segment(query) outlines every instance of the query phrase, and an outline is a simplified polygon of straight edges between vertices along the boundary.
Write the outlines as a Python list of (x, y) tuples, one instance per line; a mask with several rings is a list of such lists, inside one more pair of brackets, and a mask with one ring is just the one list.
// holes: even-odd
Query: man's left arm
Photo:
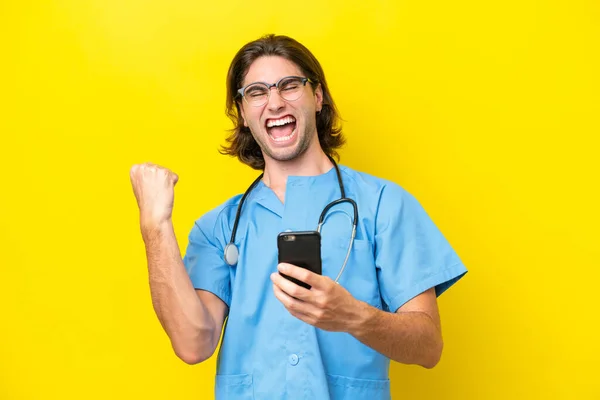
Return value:
[(440, 318), (438, 311), (435, 289), (431, 288), (412, 299), (402, 306), (394, 313), (382, 311), (363, 302), (359, 302), (357, 317), (349, 326), (347, 331), (363, 343), (393, 360), (406, 364), (417, 364), (427, 368), (433, 368), (440, 360), (443, 347)]
[(416, 198), (396, 184), (388, 183), (380, 194), (374, 231), (368, 239), (375, 245), (373, 254), (381, 298), (391, 312), (383, 311), (353, 297), (351, 293), (328, 277), (315, 274), (304, 269), (285, 264), (279, 264), (280, 271), (312, 286), (311, 291), (294, 284), (276, 273), (272, 276), (275, 294), (292, 314), (310, 324), (325, 330), (347, 332), (365, 344), (393, 360), (408, 364), (417, 364), (427, 368), (435, 366), (440, 360), (443, 344), (436, 298), (457, 282), (466, 273), (466, 269), (459, 257)]
[(287, 264), (279, 264), (279, 271), (313, 286), (310, 291), (286, 279), (277, 273), (271, 275), (275, 295), (284, 305), (291, 314), (307, 323), (324, 330), (346, 332), (352, 335), (366, 345), (400, 363), (421, 365), (426, 368), (433, 368), (440, 359), (443, 345), (440, 320), (434, 288), (422, 293), (405, 303), (395, 313), (383, 311), (356, 299), (344, 288), (327, 277), (315, 274), (305, 269)]

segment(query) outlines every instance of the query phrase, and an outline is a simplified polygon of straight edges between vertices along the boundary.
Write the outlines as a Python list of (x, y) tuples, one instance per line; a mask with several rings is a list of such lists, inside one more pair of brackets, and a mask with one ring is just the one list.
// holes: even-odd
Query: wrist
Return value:
[(355, 316), (350, 323), (348, 330), (348, 332), (355, 337), (358, 338), (364, 337), (368, 331), (370, 326), (373, 326), (374, 322), (377, 317), (378, 310), (365, 302), (361, 301), (357, 301), (357, 304), (355, 308)]
[(165, 220), (158, 220), (160, 221), (144, 218), (140, 219), (140, 225), (143, 239), (146, 242), (150, 241), (154, 239), (159, 238), (172, 231), (173, 230), (172, 221), (170, 218)]

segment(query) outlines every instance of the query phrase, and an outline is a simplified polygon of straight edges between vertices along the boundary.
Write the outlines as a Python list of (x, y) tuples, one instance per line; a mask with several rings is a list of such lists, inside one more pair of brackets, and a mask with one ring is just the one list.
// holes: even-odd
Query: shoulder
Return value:
[(232, 197), (228, 199), (222, 203), (207, 211), (195, 220), (195, 224), (203, 228), (203, 229), (210, 228), (214, 228), (215, 225), (224, 220), (229, 220), (233, 212), (233, 217), (235, 217), (235, 213), (242, 196), (241, 194)]
[(395, 228), (393, 229), (408, 229), (412, 225), (428, 225), (432, 223), (430, 216), (416, 196), (398, 183), (375, 175), (345, 167), (340, 168), (344, 181), (348, 183), (347, 196), (354, 198), (358, 205), (360, 214), (374, 224), (374, 232), (379, 232), (383, 229)]
[(190, 238), (201, 236), (215, 244), (225, 245), (232, 228), (237, 208), (242, 197), (242, 193), (231, 197), (220, 204), (207, 211), (196, 219), (190, 233)]
[(406, 202), (416, 201), (415, 196), (396, 182), (362, 171), (354, 169), (344, 165), (340, 165), (340, 171), (345, 182), (347, 182), (348, 190), (352, 192), (357, 196), (364, 198), (370, 198), (380, 204), (386, 204), (391, 202), (397, 205), (401, 205)]

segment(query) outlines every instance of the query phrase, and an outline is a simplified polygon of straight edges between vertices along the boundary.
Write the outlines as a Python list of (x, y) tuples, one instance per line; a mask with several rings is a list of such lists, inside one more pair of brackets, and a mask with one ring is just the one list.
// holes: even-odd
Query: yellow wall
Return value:
[(442, 362), (434, 370), (392, 365), (392, 390), (399, 398), (446, 399), (600, 399), (598, 305), (599, 253), (598, 137), (600, 133), (600, 6), (595, 1), (541, 1), (326, 2), (314, 0), (284, 4), (278, 1), (235, 2), (78, 0), (23, 2), (15, 0), (0, 2), (1, 57), (0, 178), (0, 399), (171, 399), (211, 398), (215, 359), (191, 368), (175, 358), (151, 308), (143, 248), (128, 173), (131, 164), (149, 160), (169, 166), (179, 174), (174, 221), (182, 250), (194, 219), (226, 198), (245, 189), (257, 173), (216, 152), (230, 124), (224, 114), (224, 77), (231, 57), (242, 44), (267, 32), (290, 34), (309, 46), (322, 62), (344, 119), (349, 142), (341, 160), (349, 166), (395, 180), (417, 196), (465, 261), (471, 273), (440, 299), (446, 345)]

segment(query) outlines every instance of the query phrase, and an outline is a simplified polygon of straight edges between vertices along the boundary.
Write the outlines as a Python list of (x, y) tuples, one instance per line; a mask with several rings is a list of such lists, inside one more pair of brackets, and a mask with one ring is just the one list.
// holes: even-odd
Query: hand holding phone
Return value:
[[(283, 232), (278, 235), (277, 242), (279, 255), (278, 256), (279, 263), (288, 263), (303, 268), (320, 275), (322, 274), (321, 253), (321, 237), (319, 232), (315, 231), (298, 231), (296, 232)], [(305, 288), (310, 289), (310, 285), (288, 276), (284, 274), (280, 273), (285, 278)]]

